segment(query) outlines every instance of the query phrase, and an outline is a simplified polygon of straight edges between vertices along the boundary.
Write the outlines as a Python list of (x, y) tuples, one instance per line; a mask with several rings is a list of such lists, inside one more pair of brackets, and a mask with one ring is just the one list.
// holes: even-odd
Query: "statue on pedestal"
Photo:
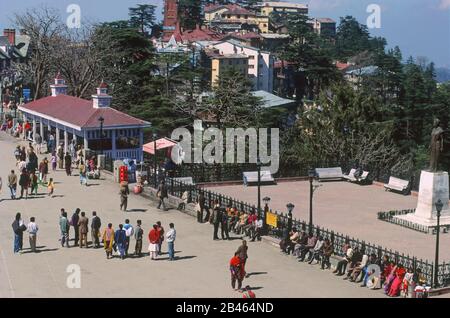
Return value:
[(440, 156), (443, 150), (444, 134), (444, 130), (440, 127), (440, 123), (439, 119), (435, 119), (434, 121), (433, 128), (431, 135), (431, 142), (430, 146), (431, 150), (430, 165), (430, 169), (429, 167), (430, 172), (437, 172)]

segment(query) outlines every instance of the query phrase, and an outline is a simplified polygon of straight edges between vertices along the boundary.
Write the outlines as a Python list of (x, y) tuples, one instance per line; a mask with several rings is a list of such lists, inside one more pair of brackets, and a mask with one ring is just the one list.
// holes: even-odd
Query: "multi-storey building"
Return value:
[(293, 3), (287, 2), (279, 2), (265, 1), (260, 4), (261, 15), (266, 16), (270, 16), (271, 13), (276, 13), (281, 15), (294, 14), (301, 14), (308, 15), (308, 5), (304, 4)]

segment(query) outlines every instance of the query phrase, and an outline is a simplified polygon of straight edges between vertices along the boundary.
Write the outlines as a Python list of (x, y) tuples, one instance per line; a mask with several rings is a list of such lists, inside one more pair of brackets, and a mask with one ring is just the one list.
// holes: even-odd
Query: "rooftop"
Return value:
[(252, 92), (252, 94), (256, 97), (260, 97), (262, 101), (262, 107), (264, 108), (268, 108), (286, 106), (294, 104), (295, 102), (294, 100), (283, 98), (265, 91), (261, 90), (257, 91)]
[(278, 2), (266, 1), (262, 3), (261, 6), (273, 7), (288, 8), (305, 9), (309, 8), (307, 4), (303, 4), (287, 2)]
[(213, 58), (218, 59), (249, 59), (247, 58), (249, 57), (244, 54), (225, 54), (223, 55), (219, 55), (213, 56)]
[(93, 128), (98, 127), (98, 119), (100, 116), (104, 118), (104, 127), (137, 126), (150, 126), (148, 122), (138, 119), (109, 107), (93, 108), (93, 100), (88, 100), (62, 94), (57, 96), (51, 96), (39, 99), (35, 101), (20, 106), (19, 109), (24, 112), (40, 115), (59, 120), (77, 129), (86, 128)]

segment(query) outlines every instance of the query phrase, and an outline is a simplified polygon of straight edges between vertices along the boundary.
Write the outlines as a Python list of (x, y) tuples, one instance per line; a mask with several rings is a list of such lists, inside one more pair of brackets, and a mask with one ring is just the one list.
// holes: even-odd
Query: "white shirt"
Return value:
[(263, 227), (263, 223), (262, 219), (260, 219), (255, 222), (255, 227), (257, 228), (261, 228)]
[(27, 231), (31, 234), (36, 234), (38, 230), (38, 227), (36, 223), (35, 222), (32, 222), (28, 223), (27, 227)]
[(166, 234), (166, 238), (167, 242), (174, 242), (176, 238), (176, 230), (173, 228), (171, 228)]

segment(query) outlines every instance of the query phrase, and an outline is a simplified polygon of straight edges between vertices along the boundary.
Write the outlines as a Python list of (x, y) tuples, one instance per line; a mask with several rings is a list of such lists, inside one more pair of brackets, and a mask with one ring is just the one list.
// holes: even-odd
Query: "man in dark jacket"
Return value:
[(166, 207), (164, 201), (164, 199), (168, 197), (167, 189), (164, 180), (162, 180), (158, 188), (157, 197), (158, 195), (159, 201), (157, 208), (160, 209), (161, 205), (162, 205), (164, 211), (166, 211)]
[(71, 171), (72, 159), (71, 155), (67, 152), (64, 158), (64, 165), (66, 173), (67, 176), (71, 176)]
[(25, 191), (25, 197), (27, 200), (28, 194), (28, 188), (30, 184), (30, 178), (28, 172), (24, 169), (21, 174), (19, 178), (19, 184), (21, 188), (21, 192), (20, 199), (24, 196), (23, 195)]
[(87, 249), (88, 247), (88, 239), (87, 241), (88, 225), (89, 221), (87, 217), (85, 216), (85, 212), (81, 212), (81, 217), (80, 217), (78, 222), (80, 237), (80, 248), (82, 248), (84, 244)]
[(199, 205), (200, 211), (198, 211), (197, 220), (199, 223), (203, 223), (203, 212), (205, 208), (205, 198), (203, 192), (200, 192), (198, 199), (198, 203)]
[(78, 224), (79, 218), (80, 210), (78, 207), (73, 214), (71, 218), (70, 225), (72, 225), (74, 229), (75, 234), (74, 239), (74, 246), (78, 246), (79, 238), (79, 228)]
[(93, 211), (92, 214), (93, 215), (91, 223), (91, 235), (92, 241), (94, 248), (99, 248), (100, 246), (99, 237), (100, 235), (101, 219), (97, 216), (96, 211)]
[(219, 240), (218, 235), (218, 231), (220, 223), (221, 225), (222, 219), (222, 213), (218, 200), (215, 200), (214, 202), (214, 206), (212, 216), (212, 220), (214, 227), (213, 240)]
[(222, 240), (226, 240), (224, 239), (230, 240), (228, 228), (228, 216), (225, 208), (222, 207), (220, 208), (221, 212), (221, 221), (220, 225), (221, 229), (221, 234)]
[(23, 245), (23, 233), (27, 228), (23, 222), (21, 218), (21, 214), (17, 212), (14, 222), (12, 223), (12, 227), (14, 234), (14, 253), (18, 253), (22, 249)]

